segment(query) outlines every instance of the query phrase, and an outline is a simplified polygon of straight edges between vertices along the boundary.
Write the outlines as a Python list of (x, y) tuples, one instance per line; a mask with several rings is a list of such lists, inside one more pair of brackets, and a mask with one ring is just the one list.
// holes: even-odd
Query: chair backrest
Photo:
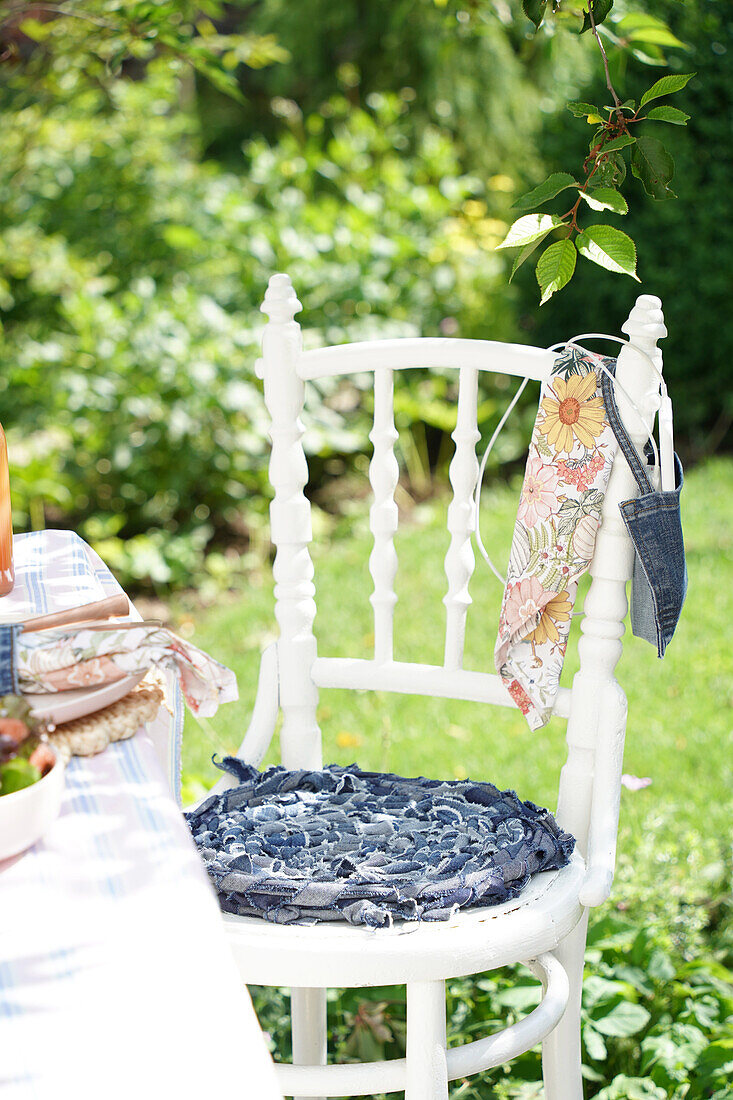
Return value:
[[(276, 549), (274, 567), (276, 614), (281, 634), (277, 646), (282, 758), (286, 767), (321, 767), (321, 738), (316, 716), (319, 687), (357, 688), (441, 696), (515, 707), (498, 675), (463, 668), (464, 636), (475, 560), (472, 545), (478, 465), (476, 454), (478, 379), (481, 370), (546, 381), (557, 354), (530, 346), (450, 338), (398, 339), (366, 342), (302, 351), (300, 327), (293, 318), (301, 308), (288, 275), (273, 275), (261, 309), (268, 316), (258, 368), (271, 421), (271, 537)], [(308, 471), (301, 439), (305, 382), (314, 378), (363, 372), (374, 375), (374, 426), (369, 438), (374, 446), (369, 475), (374, 497), (369, 516), (374, 543), (369, 563), (373, 583), (374, 659), (318, 658), (313, 626), (316, 608), (309, 544), (312, 539), (310, 505), (304, 494)], [(399, 477), (393, 409), (394, 371), (409, 367), (455, 367), (459, 386), (454, 454), (449, 472), (453, 493), (447, 520), (450, 542), (445, 558), (446, 616), (444, 661), (442, 667), (393, 660), (394, 583), (398, 565), (394, 542), (398, 516), (394, 495)], [(627, 603), (625, 587), (633, 568), (633, 548), (619, 514), (618, 502), (636, 495), (637, 486), (621, 454), (611, 472), (590, 572), (593, 579), (584, 606), (579, 670), (570, 689), (561, 688), (553, 712), (568, 719), (568, 759), (562, 771), (558, 816), (583, 846), (588, 829), (598, 740), (625, 728), (626, 702), (613, 674), (621, 652)], [(639, 297), (623, 329), (630, 341), (618, 355), (619, 411), (631, 438), (641, 450), (658, 407), (658, 379), (648, 357), (660, 371), (663, 362), (655, 341), (666, 334), (660, 300), (646, 294)], [(644, 424), (629, 402), (626, 393), (643, 416)]]

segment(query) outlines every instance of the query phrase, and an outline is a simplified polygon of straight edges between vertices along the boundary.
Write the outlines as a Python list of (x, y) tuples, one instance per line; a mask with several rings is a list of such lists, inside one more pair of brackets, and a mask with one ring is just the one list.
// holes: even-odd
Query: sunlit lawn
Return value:
[[(617, 673), (630, 701), (625, 771), (653, 780), (645, 790), (623, 793), (622, 846), (629, 856), (644, 829), (658, 828), (668, 841), (682, 841), (687, 828), (711, 837), (730, 835), (732, 751), (733, 658), (730, 639), (733, 603), (733, 462), (720, 460), (690, 471), (684, 489), (683, 514), (690, 581), (682, 622), (663, 662), (650, 645), (627, 634), (626, 649)], [(530, 732), (519, 712), (467, 703), (383, 694), (323, 691), (318, 713), (324, 736), (325, 760), (408, 774), (486, 779), (554, 808), (558, 773), (564, 755), (564, 722), (554, 719), (542, 732)], [(197, 643), (237, 671), (241, 701), (226, 706), (204, 727), (188, 717), (184, 738), (184, 783), (189, 798), (198, 795), (218, 774), (210, 762), (211, 754), (236, 751), (253, 705), (260, 649), (274, 637), (272, 583), (267, 571), (245, 591), (230, 593), (205, 609), (183, 596), (172, 607), (175, 620)], [(415, 509), (399, 533), (395, 658), (442, 663), (444, 611), (445, 498)], [(373, 639), (367, 561), (371, 546), (365, 521), (351, 520), (346, 534), (332, 531), (314, 547), (318, 611), (316, 627), (320, 655), (370, 656)], [(480, 558), (472, 582), (465, 665), (480, 670), (491, 670), (501, 587)], [(517, 486), (485, 492), (481, 529), (501, 568), (507, 558), (517, 494)], [(577, 663), (569, 657), (562, 682), (568, 683)], [(273, 747), (267, 762), (278, 759)]]

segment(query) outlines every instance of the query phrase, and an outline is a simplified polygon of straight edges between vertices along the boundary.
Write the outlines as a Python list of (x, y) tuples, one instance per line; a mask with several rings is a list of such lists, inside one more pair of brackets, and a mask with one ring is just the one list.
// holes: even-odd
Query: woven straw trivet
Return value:
[(48, 740), (67, 763), (72, 755), (80, 756), (93, 755), (104, 750), (108, 744), (131, 737), (141, 725), (154, 719), (164, 698), (163, 690), (155, 686), (139, 686), (115, 703), (94, 713), (57, 726), (54, 732), (48, 735)]

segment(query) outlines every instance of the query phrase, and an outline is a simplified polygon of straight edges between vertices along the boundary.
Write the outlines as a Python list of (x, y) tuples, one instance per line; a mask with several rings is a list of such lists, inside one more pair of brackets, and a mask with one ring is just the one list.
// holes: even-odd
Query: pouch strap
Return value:
[(623, 454), (636, 481), (642, 496), (655, 491), (646, 471), (646, 468), (640, 457), (636, 447), (626, 431), (616, 403), (613, 384), (609, 376), (604, 371), (601, 378), (601, 386), (604, 405), (608, 421)]

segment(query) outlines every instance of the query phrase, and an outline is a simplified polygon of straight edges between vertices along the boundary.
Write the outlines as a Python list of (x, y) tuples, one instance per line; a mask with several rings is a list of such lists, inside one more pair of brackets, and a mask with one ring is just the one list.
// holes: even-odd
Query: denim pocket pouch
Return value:
[(676, 486), (674, 490), (658, 491), (654, 489), (644, 464), (626, 432), (617, 409), (611, 381), (604, 376), (603, 397), (609, 421), (640, 490), (640, 497), (619, 504), (623, 519), (636, 551), (632, 581), (631, 604), (631, 623), (634, 636), (644, 639), (656, 646), (659, 658), (663, 657), (679, 620), (687, 589), (688, 581), (680, 509), (680, 495), (683, 485), (683, 470), (678, 455), (674, 455)]
[(679, 620), (688, 584), (680, 509), (680, 494), (683, 484), (683, 473), (679, 457), (675, 454), (676, 489), (662, 492), (651, 491), (620, 504), (623, 519), (636, 550), (631, 597), (631, 620), (633, 634), (657, 646), (658, 654), (662, 658)]

